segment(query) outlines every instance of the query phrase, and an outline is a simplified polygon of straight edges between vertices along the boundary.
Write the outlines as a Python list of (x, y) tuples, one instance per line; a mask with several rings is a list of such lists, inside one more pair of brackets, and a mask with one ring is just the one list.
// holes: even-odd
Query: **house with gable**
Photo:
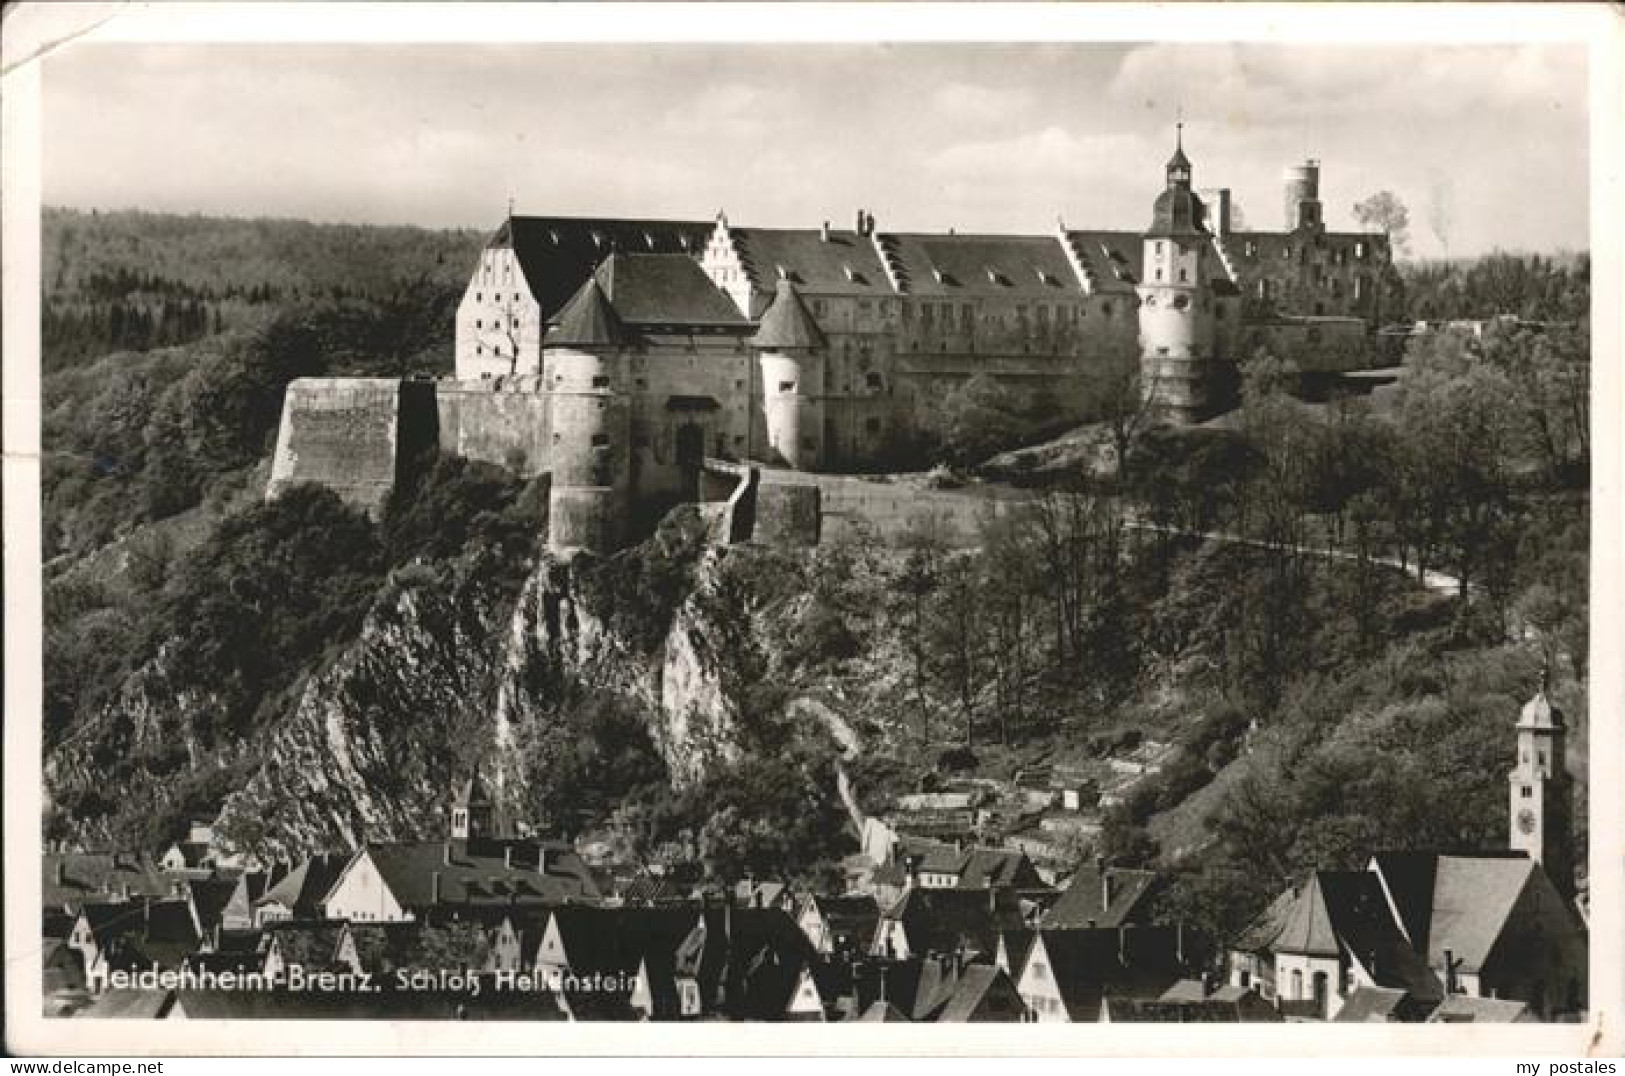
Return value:
[(342, 870), (348, 857), (340, 853), (319, 853), (306, 858), (274, 884), (267, 887), (260, 897), (254, 901), (255, 925), (262, 927), (273, 922), (322, 918), (325, 913), (325, 901), (332, 886)]
[(1017, 990), (1035, 1022), (1098, 1022), (1108, 1019), (1107, 999), (1151, 1001), (1161, 997), (1183, 977), (1187, 966), (1182, 948), (1183, 936), (1177, 927), (1125, 927), (1037, 931), (1017, 982)]
[[(1376, 852), (1362, 871), (1319, 871), (1277, 898), (1232, 946), (1228, 961), (1231, 983), (1276, 999), (1288, 1017), (1334, 1020), (1349, 1001), (1374, 988), (1401, 992), (1401, 1000), (1367, 992), (1356, 1015), (1437, 1011), (1465, 997), (1519, 1003), (1538, 1020), (1577, 1018), (1586, 1009), (1588, 988), (1587, 932), (1561, 878), (1572, 883), (1571, 836), (1567, 831), (1569, 783), (1562, 771), (1564, 721), (1548, 699), (1546, 682), (1522, 710), (1517, 726), (1518, 760), (1510, 775), (1509, 850), (1471, 853), (1428, 851)], [(1513, 1012), (1508, 1007), (1485, 1006), (1477, 1018)]]

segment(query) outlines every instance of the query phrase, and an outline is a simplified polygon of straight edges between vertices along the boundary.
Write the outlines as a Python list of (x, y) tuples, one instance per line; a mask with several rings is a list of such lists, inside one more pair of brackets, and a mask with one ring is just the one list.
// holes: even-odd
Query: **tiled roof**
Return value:
[(694, 908), (616, 908), (562, 907), (552, 911), (551, 921), (558, 931), (571, 971), (578, 975), (590, 975), (596, 972), (634, 972), (649, 953), (673, 953), (699, 922), (699, 910)]
[(777, 285), (775, 298), (763, 315), (758, 330), (751, 340), (752, 346), (763, 349), (795, 349), (816, 350), (826, 346), (826, 340), (812, 316), (807, 310), (794, 284), (787, 280), (780, 280)]
[(827, 925), (832, 936), (836, 938), (847, 937), (859, 946), (866, 949), (871, 941), (880, 918), (880, 909), (874, 897), (869, 895), (850, 895), (844, 896), (813, 898), (815, 906)]
[(955, 952), (963, 946), (971, 954), (982, 954), (991, 959), (996, 950), (999, 931), (1019, 928), (1022, 924), (1019, 909), (1005, 890), (984, 891), (952, 888), (932, 889), (916, 887), (907, 891), (886, 917), (901, 920), (911, 953), (937, 952), (942, 953)]
[(1297, 894), (1293, 889), (1286, 889), (1257, 917), (1245, 928), (1232, 944), (1233, 948), (1247, 952), (1261, 952), (1271, 949), (1284, 930), (1296, 906)]
[(755, 289), (764, 292), (774, 288), (778, 280), (786, 278), (806, 294), (836, 296), (890, 296), (894, 291), (871, 238), (854, 231), (831, 230), (826, 240), (819, 229), (730, 228), (730, 232), (744, 262), (745, 269)]
[(1031, 236), (888, 233), (880, 237), (906, 273), (908, 294), (919, 297), (1057, 300), (1081, 295), (1080, 285), (1057, 236)]
[(1067, 240), (1078, 259), (1093, 292), (1134, 294), (1135, 285), (1142, 275), (1143, 253), (1143, 235), (1135, 232), (1067, 229)]
[(341, 920), (296, 919), (279, 921), (266, 924), (262, 937), (262, 946), (268, 950), (274, 943), (286, 964), (320, 968), (333, 967), (336, 963), (339, 944), (349, 925)]
[(695, 327), (730, 327), (747, 330), (750, 323), (692, 257), (680, 254), (614, 254), (593, 274), (623, 323), (652, 331), (669, 331)]
[(1103, 903), (1103, 889), (1100, 868), (1091, 862), (1082, 866), (1073, 876), (1066, 890), (1043, 918), (1043, 927), (1050, 929), (1096, 927), (1115, 927), (1141, 918), (1156, 880), (1154, 872), (1107, 867), (1105, 873), (1111, 884), (1111, 897), (1109, 905)]
[(540, 305), (543, 322), (551, 321), (603, 260), (616, 253), (688, 254), (698, 259), (715, 227), (711, 222), (557, 217), (514, 217), (501, 226), (491, 241), (493, 247), (513, 247), (531, 292)]
[(544, 347), (561, 347), (600, 348), (621, 346), (630, 341), (631, 335), (607, 299), (596, 277), (590, 277), (560, 313), (548, 329), (544, 339)]
[[(955, 982), (950, 997), (936, 1017), (936, 1021), (946, 1023), (969, 1022), (990, 994), (1014, 994), (1013, 984), (1002, 969), (986, 964), (971, 964), (964, 967)], [(1021, 1009), (1017, 1005), (1007, 1014), (1012, 1021), (1019, 1018)]]
[(1538, 867), (1532, 860), (1521, 856), (1514, 858), (1445, 855), (1438, 858), (1431, 921), (1427, 936), (1427, 957), (1433, 967), (1443, 966), (1443, 949), (1450, 948), (1459, 970), (1470, 973), (1481, 970), (1501, 936), (1520, 895)]
[[(1128, 927), (1085, 930), (1043, 930), (1039, 937), (1050, 962), (1050, 971), (1070, 1014), (1078, 1021), (1098, 1020), (1101, 1001), (1108, 996), (1152, 1001), (1162, 995), (1181, 977), (1176, 930), (1168, 927)], [(1028, 962), (1037, 958), (1036, 946)]]
[(907, 1017), (892, 1002), (876, 999), (860, 1018), (861, 1022), (885, 1022), (904, 1023), (909, 1022)]
[[(405, 908), (424, 908), (434, 903), (434, 880), (437, 873), (440, 880), (439, 903), (476, 905), (557, 904), (598, 900), (599, 893), (586, 866), (572, 849), (557, 842), (543, 842), (548, 861), (546, 874), (537, 871), (537, 841), (450, 842), (446, 841), (369, 844), (364, 850), (396, 898)], [(504, 848), (513, 847), (511, 862), (504, 857)]]
[(45, 854), (42, 858), (43, 906), (60, 908), (83, 903), (116, 899), (127, 886), (130, 896), (165, 897), (175, 895), (177, 883), (175, 879), (164, 875), (147, 854), (70, 852)]
[(1427, 1019), (1427, 1023), (1451, 1023), (1455, 1022), (1496, 1023), (1527, 1022), (1534, 1020), (1526, 1003), (1513, 1000), (1473, 997), (1462, 995), (1451, 995), (1443, 1000)]
[(198, 926), (207, 932), (219, 922), (223, 911), (237, 888), (236, 881), (221, 879), (199, 879), (187, 881), (188, 892), (197, 915)]
[(1394, 1021), (1407, 995), (1404, 989), (1362, 986), (1354, 991), (1344, 1003), (1334, 1018), (1334, 1022), (1351, 1023), (1380, 1023)]
[(289, 908), (296, 918), (311, 918), (320, 914), (321, 906), (351, 857), (342, 853), (320, 853), (308, 857), (255, 901), (256, 906), (279, 904)]
[(1274, 951), (1315, 956), (1337, 957), (1341, 951), (1336, 931), (1328, 909), (1322, 882), (1331, 872), (1315, 872), (1297, 892), (1283, 927), (1273, 944)]

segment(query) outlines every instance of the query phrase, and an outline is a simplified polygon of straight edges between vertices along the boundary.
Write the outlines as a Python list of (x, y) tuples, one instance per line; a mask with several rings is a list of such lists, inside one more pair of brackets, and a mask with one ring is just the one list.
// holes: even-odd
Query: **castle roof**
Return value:
[(825, 338), (803, 302), (794, 284), (787, 279), (780, 279), (773, 303), (764, 313), (758, 330), (751, 340), (752, 346), (763, 349), (795, 349), (816, 350), (826, 347)]
[(1132, 295), (1142, 274), (1143, 254), (1143, 236), (1135, 231), (1069, 230), (1065, 232), (1067, 242), (1079, 262), (1090, 292), (1118, 292)]
[(907, 293), (921, 297), (1022, 298), (1037, 300), (1059, 300), (1078, 296), (1081, 285), (1059, 239), (1054, 236), (1022, 236), (978, 234), (888, 233), (880, 237), (882, 245), (892, 252), (907, 281)]
[(697, 258), (704, 249), (714, 225), (710, 222), (664, 220), (517, 216), (506, 219), (487, 245), (492, 249), (512, 248), (533, 298), (539, 303), (543, 322), (552, 321), (599, 264), (614, 253), (679, 254)]
[(543, 347), (608, 348), (623, 346), (629, 339), (629, 333), (605, 295), (596, 277), (589, 277), (546, 332)]
[(1172, 186), (1161, 192), (1154, 203), (1152, 223), (1148, 231), (1148, 235), (1197, 235), (1206, 234), (1207, 230), (1203, 222), (1205, 212), (1202, 201), (1194, 191), (1184, 186)]
[(892, 285), (872, 238), (851, 230), (805, 229), (731, 228), (730, 233), (754, 289), (766, 292), (781, 278), (797, 285), (802, 291), (822, 295), (860, 296), (893, 294)]
[(593, 274), (610, 303), (624, 323), (655, 330), (703, 327), (735, 327), (747, 330), (749, 322), (692, 257), (684, 254), (634, 254), (616, 253), (604, 261)]

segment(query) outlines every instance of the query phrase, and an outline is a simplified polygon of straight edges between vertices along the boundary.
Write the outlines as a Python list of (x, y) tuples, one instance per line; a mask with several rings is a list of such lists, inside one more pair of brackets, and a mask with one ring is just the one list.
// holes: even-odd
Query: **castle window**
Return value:
[(605, 388), (609, 386), (610, 380), (608, 376), (599, 375), (592, 378), (592, 386), (595, 388)]
[(1179, 271), (1179, 278), (1180, 282), (1188, 282), (1188, 270), (1182, 267)]
[(1168, 347), (1157, 347), (1157, 354), (1160, 356), (1166, 356), (1170, 353)]
[(476, 345), (476, 355), (483, 355), (483, 345)]
[(1520, 794), (1521, 798), (1531, 798), (1532, 794), (1532, 789), (1529, 785), (1520, 786)]
[(476, 329), (483, 328), (483, 323), (482, 319), (476, 319)]
[(1154, 270), (1154, 279), (1160, 282), (1163, 278), (1163, 269), (1159, 267)]
[(866, 382), (867, 386), (870, 390), (877, 391), (881, 390), (883, 387), (882, 379), (879, 374), (872, 372), (866, 375)]
[(592, 447), (597, 448), (604, 448), (608, 447), (610, 443), (610, 439), (607, 433), (594, 433), (591, 438)]
[(796, 388), (796, 382), (792, 381), (781, 381), (778, 386), (779, 393), (793, 393)]
[(1161, 240), (1155, 242), (1155, 254), (1160, 257), (1164, 251), (1164, 244)]

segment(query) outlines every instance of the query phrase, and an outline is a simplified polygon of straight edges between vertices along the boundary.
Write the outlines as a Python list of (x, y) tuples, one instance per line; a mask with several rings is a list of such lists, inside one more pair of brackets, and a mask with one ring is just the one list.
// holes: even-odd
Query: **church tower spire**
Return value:
[(1566, 728), (1563, 713), (1550, 702), (1550, 667), (1543, 669), (1539, 690), (1524, 706), (1516, 725), (1517, 749), (1516, 764), (1509, 776), (1509, 845), (1512, 850), (1524, 852), (1543, 866), (1554, 884), (1566, 897), (1574, 895), (1572, 840), (1570, 821), (1572, 788), (1564, 757)]

